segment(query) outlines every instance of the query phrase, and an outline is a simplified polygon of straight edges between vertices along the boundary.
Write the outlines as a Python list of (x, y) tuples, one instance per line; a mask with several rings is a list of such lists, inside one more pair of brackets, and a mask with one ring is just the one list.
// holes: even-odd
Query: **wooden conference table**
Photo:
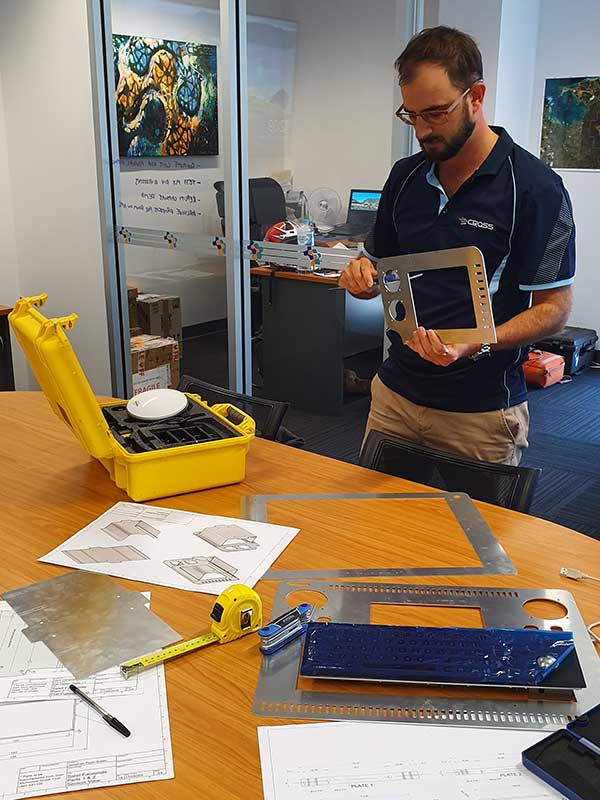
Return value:
[[(116, 502), (129, 499), (116, 488), (101, 465), (89, 458), (64, 424), (53, 415), (43, 395), (36, 393), (1, 393), (0, 398), (0, 432), (2, 444), (2, 513), (0, 519), (0, 592), (65, 573), (65, 569), (36, 561)], [(262, 789), (256, 727), (283, 722), (253, 715), (251, 708), (261, 659), (255, 636), (249, 636), (222, 647), (217, 647), (165, 664), (176, 779), (78, 792), (78, 797), (119, 799), (164, 798), (215, 800), (260, 800)], [(406, 506), (400, 523), (397, 511), (369, 500), (365, 518), (339, 503), (323, 509), (297, 502), (271, 506), (270, 521), (299, 527), (301, 532), (274, 564), (277, 569), (452, 565), (479, 564), (466, 539), (453, 534), (439, 518), (439, 509)], [(593, 575), (600, 575), (600, 543), (555, 524), (478, 502), (477, 506), (519, 571), (517, 575), (384, 579), (393, 582), (481, 586), (561, 588), (572, 592), (587, 624), (600, 618), (600, 605), (597, 584), (570, 581), (557, 575), (561, 565), (578, 567)], [(254, 440), (247, 458), (247, 477), (242, 484), (154, 501), (155, 505), (235, 517), (240, 516), (240, 498), (248, 494), (378, 492), (412, 492), (423, 489), (411, 483), (264, 440)], [(126, 588), (152, 591), (152, 609), (186, 638), (206, 630), (214, 596), (125, 581)], [(415, 616), (403, 624), (471, 625), (473, 621), (460, 615), (474, 609), (414, 608)], [(269, 620), (277, 583), (263, 580), (256, 587), (264, 601), (264, 617)], [(363, 534), (366, 524), (378, 526), (378, 541)]]

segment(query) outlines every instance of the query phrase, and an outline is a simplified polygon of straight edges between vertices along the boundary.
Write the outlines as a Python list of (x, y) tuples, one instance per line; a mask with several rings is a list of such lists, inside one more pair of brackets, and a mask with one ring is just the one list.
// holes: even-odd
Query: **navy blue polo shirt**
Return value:
[[(575, 270), (575, 234), (571, 201), (560, 177), (533, 155), (514, 143), (504, 128), (492, 128), (500, 137), (482, 165), (449, 200), (437, 178), (435, 166), (421, 153), (396, 162), (384, 187), (374, 227), (365, 243), (364, 253), (375, 262), (384, 257), (475, 245), (483, 252), (496, 327), (529, 308), (533, 291), (564, 286), (573, 282)], [(451, 411), (476, 412), (495, 410), (519, 404), (526, 399), (526, 388), (521, 366), (529, 349), (494, 350), (491, 356), (475, 362), (465, 357), (444, 368), (433, 364), (406, 347), (397, 333), (388, 330), (391, 348), (378, 374), (384, 385), (418, 405)], [(411, 285), (419, 324), (428, 329), (475, 327), (466, 268), (462, 270), (433, 270), (411, 276)]]

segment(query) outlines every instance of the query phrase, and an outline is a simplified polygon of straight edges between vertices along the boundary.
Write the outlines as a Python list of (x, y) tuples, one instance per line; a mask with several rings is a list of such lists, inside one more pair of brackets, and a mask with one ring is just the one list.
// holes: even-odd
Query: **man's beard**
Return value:
[[(420, 145), (431, 161), (439, 162), (447, 160), (456, 156), (470, 137), (475, 127), (475, 122), (468, 117), (467, 109), (465, 107), (459, 129), (448, 142), (432, 134), (419, 142)], [(435, 150), (430, 150), (423, 146), (429, 143), (441, 143), (443, 146)]]

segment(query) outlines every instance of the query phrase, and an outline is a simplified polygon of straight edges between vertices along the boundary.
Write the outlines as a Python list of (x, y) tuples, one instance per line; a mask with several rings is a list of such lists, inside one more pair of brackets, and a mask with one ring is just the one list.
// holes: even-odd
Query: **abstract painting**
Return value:
[(550, 166), (556, 169), (568, 169), (595, 170), (600, 169), (600, 77), (546, 78), (545, 87), (540, 154), (541, 159)]
[(114, 34), (113, 44), (117, 113), (120, 155), (134, 157), (218, 155), (217, 74), (216, 46), (146, 37)]

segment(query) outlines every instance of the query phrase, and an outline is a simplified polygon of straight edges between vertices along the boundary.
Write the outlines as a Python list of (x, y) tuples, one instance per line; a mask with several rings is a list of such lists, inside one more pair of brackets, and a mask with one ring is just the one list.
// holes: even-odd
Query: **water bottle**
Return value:
[[(303, 251), (314, 245), (314, 233), (310, 221), (307, 219), (303, 219), (299, 224), (297, 228), (297, 242)], [(312, 271), (312, 267), (308, 258), (302, 254), (299, 254), (299, 271)]]
[(298, 245), (302, 246), (305, 250), (308, 246), (313, 246), (314, 242), (314, 235), (312, 227), (308, 219), (304, 219), (298, 224), (297, 237)]

